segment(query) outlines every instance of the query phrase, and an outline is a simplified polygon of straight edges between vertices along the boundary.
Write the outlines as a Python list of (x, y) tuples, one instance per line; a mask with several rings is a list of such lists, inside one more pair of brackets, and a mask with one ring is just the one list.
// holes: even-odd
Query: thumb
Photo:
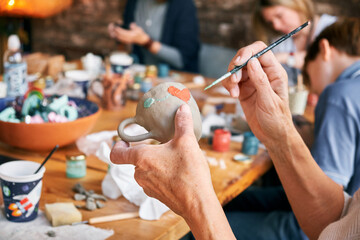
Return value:
[(132, 150), (133, 149), (129, 148), (129, 144), (125, 142), (121, 141), (118, 141), (113, 147), (110, 153), (110, 161), (115, 164), (135, 164), (134, 157), (131, 156)]
[(180, 106), (176, 113), (175, 118), (175, 131), (174, 138), (178, 138), (182, 136), (187, 134), (194, 135), (193, 125), (192, 114), (190, 108), (187, 104), (182, 104), (184, 105)]

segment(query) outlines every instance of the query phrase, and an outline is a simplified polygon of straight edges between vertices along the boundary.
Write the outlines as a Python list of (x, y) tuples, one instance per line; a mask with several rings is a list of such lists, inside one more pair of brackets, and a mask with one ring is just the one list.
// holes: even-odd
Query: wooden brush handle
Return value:
[(128, 213), (123, 213), (111, 215), (99, 217), (94, 217), (89, 219), (89, 224), (92, 224), (106, 222), (120, 220), (126, 219), (135, 218), (139, 216), (139, 213), (137, 212), (130, 212)]

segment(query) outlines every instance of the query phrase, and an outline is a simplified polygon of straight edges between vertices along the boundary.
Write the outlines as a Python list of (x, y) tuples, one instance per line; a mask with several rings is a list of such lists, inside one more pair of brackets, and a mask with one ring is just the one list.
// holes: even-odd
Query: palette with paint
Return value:
[[(132, 142), (141, 141), (147, 139), (154, 139), (163, 143), (168, 141), (173, 138), (175, 127), (174, 119), (177, 109), (184, 104), (189, 104), (192, 114), (195, 135), (198, 141), (201, 138), (202, 126), (201, 116), (197, 105), (188, 88), (186, 88), (183, 84), (175, 82), (165, 82), (154, 87), (141, 98), (137, 106), (135, 117), (126, 119), (119, 125), (118, 130), (119, 135), (124, 141)], [(149, 132), (141, 135), (131, 136), (127, 135), (124, 131), (125, 127), (131, 123), (135, 123), (144, 127)]]

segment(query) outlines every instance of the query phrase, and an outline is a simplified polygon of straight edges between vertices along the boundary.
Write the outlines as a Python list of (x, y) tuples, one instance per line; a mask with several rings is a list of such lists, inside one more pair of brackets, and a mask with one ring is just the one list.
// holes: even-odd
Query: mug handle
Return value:
[(150, 132), (143, 134), (135, 136), (130, 136), (126, 134), (125, 135), (124, 129), (126, 126), (132, 123), (136, 123), (136, 122), (135, 118), (128, 118), (121, 122), (118, 128), (118, 134), (121, 138), (122, 139), (128, 142), (136, 142), (144, 140), (151, 138), (153, 138), (153, 134)]
[(97, 82), (95, 83), (99, 82), (101, 87), (103, 88), (103, 92), (104, 90), (104, 89), (102, 85), (102, 83), (100, 79), (97, 79), (93, 80), (90, 84), (89, 89), (89, 91), (90, 89), (94, 96), (95, 96), (99, 99), (102, 99), (102, 95), (98, 94), (96, 91), (95, 89), (94, 91), (94, 83)]

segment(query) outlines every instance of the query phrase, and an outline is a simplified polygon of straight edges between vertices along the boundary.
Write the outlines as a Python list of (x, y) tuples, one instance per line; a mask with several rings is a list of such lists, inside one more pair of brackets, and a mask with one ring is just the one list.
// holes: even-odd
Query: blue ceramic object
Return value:
[(160, 63), (158, 66), (158, 77), (162, 78), (170, 76), (169, 75), (169, 65), (164, 63)]
[(256, 155), (258, 151), (258, 149), (259, 141), (252, 132), (245, 132), (244, 135), (244, 140), (242, 146), (242, 153), (246, 154), (247, 155)]

